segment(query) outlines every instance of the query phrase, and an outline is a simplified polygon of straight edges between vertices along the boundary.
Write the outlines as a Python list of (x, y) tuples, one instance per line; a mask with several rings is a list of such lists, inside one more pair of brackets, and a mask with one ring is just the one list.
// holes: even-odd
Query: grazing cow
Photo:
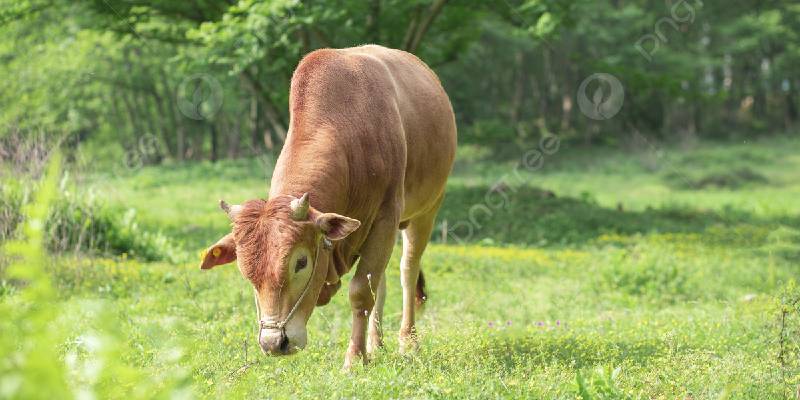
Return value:
[(412, 54), (375, 45), (352, 48), (317, 50), (307, 55), (299, 64), (290, 83), (290, 129), (272, 177), (268, 200), (259, 199), (232, 206), (220, 202), (232, 222), (232, 231), (206, 250), (201, 266), (202, 270), (236, 261), (241, 272), (254, 286), (260, 327), (258, 340), (263, 352), (272, 355), (290, 354), (306, 345), (306, 325), (315, 305), (325, 305), (340, 286), (340, 278), (360, 260), (348, 288), (352, 315), (352, 333), (344, 364), (346, 369), (361, 358), (365, 364), (369, 354), (382, 345), (381, 319), (386, 290), (384, 271), (391, 254), (398, 229), (402, 230), (403, 246), (401, 277), (403, 300), (402, 321), (399, 335), (402, 352), (417, 347), (414, 323), (415, 305), (426, 299), (419, 262), (432, 233), (435, 217), (443, 199), (446, 181), (452, 167), (456, 146), (456, 127), (451, 104), (434, 72)]

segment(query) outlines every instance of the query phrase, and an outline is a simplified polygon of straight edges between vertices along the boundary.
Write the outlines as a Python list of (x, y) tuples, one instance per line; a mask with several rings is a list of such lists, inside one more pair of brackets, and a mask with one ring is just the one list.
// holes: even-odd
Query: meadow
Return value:
[[(58, 312), (49, 323), (60, 331), (50, 362), (63, 363), (67, 392), (131, 398), (463, 398), (654, 399), (794, 398), (800, 384), (798, 290), (793, 283), (800, 275), (800, 139), (779, 136), (733, 143), (701, 142), (689, 148), (674, 147), (627, 149), (593, 148), (562, 144), (532, 168), (513, 158), (500, 162), (469, 146), (461, 148), (439, 221), (453, 229), (445, 240), (439, 228), (423, 260), (429, 299), (419, 319), (420, 351), (412, 356), (398, 355), (396, 334), (400, 313), (398, 247), (388, 267), (388, 296), (385, 315), (386, 346), (369, 365), (346, 373), (340, 370), (351, 326), (346, 290), (341, 290), (329, 305), (316, 310), (309, 324), (309, 348), (294, 356), (274, 359), (262, 355), (255, 340), (255, 316), (251, 287), (234, 266), (200, 272), (197, 253), (230, 229), (216, 203), (221, 198), (232, 203), (265, 196), (272, 165), (270, 157), (137, 168), (76, 168), (61, 183), (60, 196), (101, 204), (106, 213), (124, 217), (119, 236), (140, 244), (98, 250), (62, 251), (45, 263)], [(4, 356), (0, 397), (20, 397), (20, 382), (28, 382), (23, 361)], [(5, 313), (24, 302), (26, 288), (3, 278), (0, 302)], [(3, 323), (4, 332), (22, 335), (29, 329), (9, 321)], [(35, 336), (16, 338), (23, 349), (36, 345)]]

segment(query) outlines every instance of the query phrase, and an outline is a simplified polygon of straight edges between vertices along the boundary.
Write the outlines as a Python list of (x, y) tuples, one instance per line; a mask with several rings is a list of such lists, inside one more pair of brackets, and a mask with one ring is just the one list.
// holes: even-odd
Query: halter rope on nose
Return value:
[(278, 322), (269, 322), (261, 320), (261, 313), (259, 304), (257, 290), (255, 293), (255, 299), (257, 314), (257, 323), (258, 328), (257, 335), (257, 342), (260, 338), (260, 331), (263, 329), (275, 329), (281, 331), (282, 336), (286, 337), (285, 327), (305, 297), (310, 287), (318, 261), (321, 247), (327, 250), (332, 249), (332, 242), (327, 238), (323, 236), (321, 241), (318, 242), (313, 262), (315, 263), (312, 267), (311, 274), (300, 296), (284, 319)]

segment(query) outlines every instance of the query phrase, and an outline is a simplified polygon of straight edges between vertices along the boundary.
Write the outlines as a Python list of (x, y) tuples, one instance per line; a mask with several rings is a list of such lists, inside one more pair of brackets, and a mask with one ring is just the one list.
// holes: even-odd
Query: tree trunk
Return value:
[(796, 101), (795, 96), (797, 92), (796, 81), (788, 80), (789, 87), (785, 95), (785, 111), (784, 124), (786, 130), (790, 130), (794, 125), (798, 118), (798, 110)]
[(174, 100), (175, 92), (168, 82), (166, 71), (162, 68), (158, 68), (160, 84), (166, 100), (165, 105), (167, 117), (170, 123), (169, 126), (173, 131), (171, 135), (174, 135), (175, 140), (174, 155), (179, 160), (183, 160), (185, 151), (185, 134), (183, 125), (179, 119), (181, 115)]
[(380, 33), (379, 24), (381, 9), (381, 0), (371, 0), (369, 4), (369, 13), (366, 20), (366, 34), (367, 40), (373, 43), (380, 43)]
[(210, 157), (211, 162), (216, 162), (218, 159), (218, 130), (215, 123), (210, 121), (206, 123), (208, 124), (211, 142)]
[(227, 157), (233, 159), (237, 159), (239, 155), (240, 147), (240, 140), (241, 136), (240, 132), (241, 124), (240, 119), (234, 116), (233, 121), (226, 124), (228, 131), (227, 137), (228, 139), (228, 146)]
[(260, 134), (259, 123), (260, 125), (258, 110), (258, 101), (256, 95), (252, 93), (250, 100), (250, 106), (249, 119), (251, 156), (258, 154), (261, 147), (261, 143), (262, 139)]
[(148, 102), (142, 92), (139, 92), (134, 95), (135, 104), (140, 111), (139, 112), (147, 126), (147, 134), (152, 135), (156, 135), (158, 130), (157, 130), (154, 122), (154, 118), (152, 114), (152, 110), (149, 106)]
[(523, 94), (525, 77), (524, 62), (524, 56), (523, 51), (519, 50), (514, 53), (514, 72), (515, 78), (512, 83), (513, 87), (513, 92), (511, 100), (510, 113), (510, 122), (512, 127), (517, 131), (517, 135), (520, 140), (524, 139), (525, 133), (521, 124), (520, 117), (523, 99)]
[(127, 90), (123, 90), (121, 96), (123, 100), (123, 103), (128, 115), (128, 117), (131, 123), (131, 135), (135, 138), (143, 129), (141, 125), (141, 121), (133, 101), (132, 102), (131, 97), (134, 94)]
[(150, 94), (155, 103), (155, 109), (158, 116), (161, 136), (168, 156), (173, 156), (175, 152), (175, 147), (173, 141), (173, 134), (175, 130), (174, 121), (171, 117), (168, 107), (165, 103), (164, 97), (158, 91), (157, 85), (151, 81), (148, 86), (149, 86)]
[(424, 18), (417, 24), (417, 17), (413, 18), (407, 32), (412, 32), (412, 34), (407, 36), (407, 40), (404, 44), (403, 49), (411, 53), (416, 53), (425, 35), (442, 10), (442, 9), (448, 0), (434, 0)]
[(246, 81), (253, 92), (258, 98), (263, 106), (264, 116), (271, 126), (272, 132), (281, 142), (285, 141), (287, 131), (280, 119), (280, 113), (278, 110), (269, 98), (265, 87), (247, 71), (243, 71), (241, 77)]

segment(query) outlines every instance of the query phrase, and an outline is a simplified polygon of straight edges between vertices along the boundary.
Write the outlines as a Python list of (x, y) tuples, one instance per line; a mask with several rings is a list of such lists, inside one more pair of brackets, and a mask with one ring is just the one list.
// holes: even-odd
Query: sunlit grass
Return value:
[[(349, 334), (350, 315), (345, 291), (336, 295), (331, 305), (316, 310), (310, 325), (310, 349), (290, 358), (267, 358), (260, 353), (255, 342), (251, 289), (233, 266), (203, 273), (191, 265), (146, 264), (108, 259), (68, 261), (72, 267), (55, 272), (65, 302), (79, 304), (86, 298), (102, 299), (120, 316), (129, 348), (124, 359), (160, 373), (159, 342), (166, 338), (180, 342), (187, 354), (182, 365), (191, 369), (194, 391), (210, 396), (275, 397), (455, 397), (534, 396), (571, 398), (576, 395), (575, 372), (605, 364), (622, 370), (616, 383), (625, 392), (636, 396), (673, 398), (691, 393), (698, 398), (716, 398), (726, 390), (735, 397), (777, 397), (780, 389), (773, 346), (778, 334), (774, 323), (779, 314), (772, 297), (781, 282), (765, 283), (755, 268), (757, 255), (729, 249), (684, 243), (680, 238), (641, 238), (634, 248), (599, 246), (584, 251), (431, 245), (426, 261), (430, 300), (418, 323), (423, 340), (420, 353), (410, 358), (398, 355), (396, 337), (400, 307), (398, 261), (396, 255), (389, 267), (389, 294), (386, 313), (387, 347), (370, 366), (348, 375), (338, 371)], [(672, 288), (669, 281), (656, 280), (653, 292), (643, 293), (612, 279), (620, 273), (638, 270), (638, 257), (665, 258), (665, 262), (684, 262), (670, 254), (687, 253), (694, 248), (697, 261), (686, 265), (686, 288), (702, 292), (688, 293)], [(791, 264), (776, 260), (777, 275), (792, 275)]]
[[(556, 192), (553, 199), (514, 197), (508, 209), (499, 209), (468, 244), (431, 244), (423, 260), (430, 298), (419, 320), (421, 351), (412, 357), (398, 355), (396, 334), (400, 320), (399, 246), (388, 267), (388, 296), (385, 315), (386, 348), (369, 365), (346, 374), (339, 371), (351, 329), (346, 283), (328, 306), (316, 309), (309, 325), (309, 347), (292, 358), (271, 358), (262, 355), (256, 344), (252, 289), (234, 265), (201, 272), (194, 262), (146, 262), (129, 256), (62, 254), (46, 264), (68, 338), (59, 343), (56, 358), (85, 360), (85, 344), (75, 339), (92, 332), (104, 332), (128, 378), (115, 394), (147, 390), (212, 398), (588, 398), (610, 393), (609, 398), (783, 398), (800, 384), (800, 366), (796, 360), (798, 317), (786, 299), (800, 273), (800, 231), (799, 226), (800, 160), (787, 150), (795, 140), (715, 147), (711, 143), (687, 152), (670, 151), (666, 155), (703, 178), (727, 165), (751, 168), (768, 179), (768, 183), (750, 182), (734, 188), (683, 189), (670, 183), (663, 170), (651, 171), (638, 159), (622, 151), (572, 154), (563, 146), (544, 170), (529, 173), (529, 184)], [(180, 260), (194, 260), (194, 253), (231, 229), (216, 202), (220, 197), (233, 202), (266, 195), (266, 174), (256, 159), (228, 163), (151, 167), (114, 178), (100, 177), (91, 182), (107, 188), (111, 205), (136, 209), (142, 228), (162, 232), (179, 245)], [(459, 168), (451, 181), (445, 218), (460, 218), (511, 165), (483, 163)], [(19, 287), (5, 280), (0, 301), (6, 308), (19, 304)], [(80, 377), (87, 363), (65, 363), (70, 374)], [(101, 394), (106, 387), (86, 384)]]

